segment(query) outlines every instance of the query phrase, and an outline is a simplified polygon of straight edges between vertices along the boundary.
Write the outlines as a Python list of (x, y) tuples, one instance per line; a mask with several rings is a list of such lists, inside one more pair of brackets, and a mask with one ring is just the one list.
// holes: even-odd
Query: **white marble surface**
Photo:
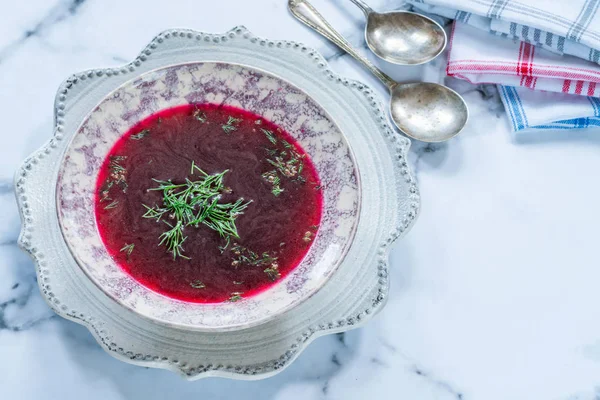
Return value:
[[(0, 398), (8, 400), (71, 399), (109, 400), (181, 398), (226, 399), (443, 399), (486, 400), (524, 399), (600, 400), (600, 264), (597, 252), (600, 192), (595, 171), (600, 168), (600, 131), (511, 133), (494, 88), (477, 88), (461, 82), (448, 82), (465, 94), (473, 116), (463, 134), (446, 145), (414, 144), (411, 155), (421, 190), (422, 209), (419, 221), (393, 252), (389, 305), (367, 327), (344, 334), (318, 339), (286, 371), (266, 381), (248, 382), (212, 379), (189, 383), (167, 371), (145, 369), (122, 363), (105, 354), (83, 327), (54, 316), (38, 294), (32, 261), (15, 246), (20, 224), (12, 190), (12, 174), (21, 160), (50, 137), (53, 97), (58, 84), (72, 72), (103, 66), (115, 66), (130, 60), (158, 31), (175, 26), (219, 33), (241, 23), (261, 37), (301, 41), (323, 52), (337, 72), (370, 84), (384, 96), (383, 88), (346, 56), (295, 21), (287, 12), (285, 0), (181, 0), (166, 2), (134, 0), (32, 0), (28, 2), (4, 2), (0, 20), (0, 107), (3, 123), (0, 156)], [(361, 14), (346, 0), (312, 0), (356, 45), (363, 46)], [(443, 59), (425, 67), (404, 68), (378, 63), (395, 78), (443, 80)], [(378, 0), (372, 4), (387, 9), (399, 6), (398, 0)]]

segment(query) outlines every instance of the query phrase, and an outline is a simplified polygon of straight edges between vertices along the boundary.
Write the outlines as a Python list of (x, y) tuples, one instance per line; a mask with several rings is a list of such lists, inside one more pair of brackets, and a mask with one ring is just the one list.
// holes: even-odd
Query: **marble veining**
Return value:
[[(203, 4), (200, 12), (197, 2), (178, 0), (169, 8), (148, 5), (147, 1), (31, 1), (26, 7), (12, 1), (4, 5), (0, 26), (5, 27), (0, 42), (0, 72), (7, 78), (0, 83), (2, 109), (5, 113), (0, 168), (0, 324), (0, 383), (4, 399), (163, 399), (166, 394), (181, 397), (199, 396), (210, 399), (464, 399), (491, 400), (520, 399), (597, 400), (600, 396), (600, 322), (596, 316), (600, 298), (595, 237), (600, 218), (597, 206), (600, 191), (594, 183), (600, 164), (600, 131), (536, 132), (514, 138), (491, 90), (458, 83), (471, 109), (471, 120), (462, 135), (444, 146), (412, 145), (410, 159), (420, 184), (422, 208), (418, 223), (393, 252), (390, 268), (390, 296), (385, 309), (365, 328), (316, 340), (290, 368), (273, 378), (258, 382), (234, 382), (217, 379), (189, 383), (168, 372), (150, 370), (121, 363), (104, 353), (85, 328), (54, 316), (38, 293), (32, 261), (16, 247), (19, 225), (11, 178), (23, 158), (51, 137), (53, 95), (62, 80), (75, 71), (102, 65), (117, 66), (136, 56), (139, 49), (159, 31), (175, 26), (220, 32), (242, 23), (259, 36), (301, 41), (323, 53), (337, 73), (369, 84), (384, 97), (386, 91), (356, 64), (291, 18), (282, 1), (266, 0), (229, 5), (222, 1)], [(362, 40), (362, 14), (349, 3), (341, 0), (312, 0), (332, 23), (357, 44)], [(443, 63), (403, 68), (383, 63), (369, 56), (396, 79), (425, 79), (443, 82)], [(401, 7), (397, 0), (371, 0), (372, 7), (382, 10)], [(69, 375), (69, 386), (62, 384)]]

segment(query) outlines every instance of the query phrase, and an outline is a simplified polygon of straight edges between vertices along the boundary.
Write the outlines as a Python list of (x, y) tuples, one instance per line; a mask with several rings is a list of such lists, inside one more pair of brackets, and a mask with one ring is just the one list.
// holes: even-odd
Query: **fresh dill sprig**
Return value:
[(226, 242), (224, 246), (219, 246), (218, 248), (221, 254), (223, 254), (225, 250), (229, 247), (231, 239), (230, 240), (230, 236), (227, 236), (226, 238)]
[(261, 130), (265, 135), (270, 142), (275, 145), (276, 143), (277, 145), (277, 140), (276, 138), (271, 131), (267, 130), (268, 129), (261, 128)]
[(224, 186), (223, 180), (229, 169), (213, 175), (208, 174), (192, 162), (190, 174), (198, 173), (203, 176), (195, 182), (186, 177), (185, 183), (178, 184), (168, 181), (153, 179), (158, 186), (147, 190), (154, 191), (162, 191), (163, 197), (162, 206), (150, 207), (144, 204), (146, 211), (142, 217), (159, 221), (166, 216), (176, 222), (174, 226), (163, 219), (163, 221), (172, 228), (160, 235), (160, 245), (165, 244), (168, 251), (173, 253), (174, 258), (180, 256), (185, 258), (182, 245), (186, 238), (183, 232), (186, 227), (198, 228), (201, 224), (215, 231), (226, 241), (225, 245), (218, 248), (223, 252), (227, 248), (232, 237), (239, 238), (236, 223), (237, 217), (242, 214), (252, 201), (245, 201), (242, 197), (232, 203), (220, 203), (222, 193), (230, 193), (231, 189)]
[(182, 254), (183, 249), (182, 245), (187, 238), (183, 234), (183, 225), (181, 221), (178, 221), (176, 225), (174, 226), (165, 221), (164, 222), (172, 228), (167, 231), (162, 233), (159, 237), (160, 241), (159, 246), (164, 243), (168, 251), (172, 253), (174, 259), (178, 256), (183, 258), (190, 259)]
[(205, 288), (206, 286), (204, 283), (199, 280), (194, 280), (196, 281), (190, 282), (190, 285), (192, 288), (199, 289)]
[(140, 140), (150, 134), (150, 130), (149, 129), (145, 129), (136, 134), (131, 136), (130, 137), (131, 140)]
[(158, 223), (162, 217), (168, 210), (164, 208), (160, 208), (156, 206), (152, 207), (148, 207), (147, 205), (143, 204), (147, 211), (146, 212), (142, 217), (145, 218), (156, 219)]
[(125, 245), (121, 250), (120, 248), (120, 252), (126, 252), (127, 255), (130, 256), (134, 249), (134, 245), (133, 243), (131, 244), (125, 244)]
[(209, 175), (199, 167), (195, 164), (194, 160), (192, 160), (191, 169), (191, 175), (194, 175), (194, 171), (198, 171), (203, 176), (208, 177)]
[(239, 119), (229, 116), (228, 119), (227, 123), (222, 125), (222, 130), (223, 128), (224, 132), (229, 134), (237, 129), (237, 124), (243, 120)]

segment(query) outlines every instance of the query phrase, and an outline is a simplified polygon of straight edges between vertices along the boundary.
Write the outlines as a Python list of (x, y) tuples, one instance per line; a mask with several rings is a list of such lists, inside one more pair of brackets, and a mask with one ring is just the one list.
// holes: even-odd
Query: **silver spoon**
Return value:
[(396, 82), (361, 55), (336, 31), (329, 24), (307, 0), (288, 0), (288, 6), (292, 14), (298, 19), (334, 43), (360, 62), (376, 76), (383, 84), (387, 86), (391, 93), (390, 108), (392, 119), (398, 128), (412, 138), (427, 142), (439, 142), (447, 140), (458, 134), (464, 126), (468, 118), (468, 109), (462, 97), (452, 90), (442, 85), (424, 82), (410, 83), (400, 83)]
[(426, 63), (438, 56), (445, 48), (447, 41), (447, 37), (443, 28), (433, 20), (420, 14), (407, 11), (399, 11), (383, 13), (374, 12), (370, 7), (361, 0), (350, 0), (362, 10), (366, 17), (365, 36), (366, 42), (370, 49), (379, 57), (389, 62), (404, 65), (414, 65)]

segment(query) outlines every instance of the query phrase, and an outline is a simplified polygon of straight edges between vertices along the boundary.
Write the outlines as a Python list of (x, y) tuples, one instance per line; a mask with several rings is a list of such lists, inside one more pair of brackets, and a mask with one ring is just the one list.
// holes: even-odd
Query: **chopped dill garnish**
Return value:
[(119, 202), (119, 201), (116, 200), (112, 202), (104, 207), (105, 210), (112, 209), (116, 207)]
[(274, 196), (278, 197), (284, 190), (278, 185), (277, 185), (273, 187), (272, 192)]
[(288, 178), (292, 178), (300, 174), (304, 167), (303, 162), (300, 160), (305, 157), (297, 153), (296, 151), (290, 150), (289, 159), (287, 160), (284, 159), (288, 152), (284, 151), (280, 152), (279, 156), (274, 157), (274, 159), (267, 159), (266, 161), (272, 165), (284, 176)]
[(150, 134), (150, 130), (149, 129), (145, 129), (136, 134), (131, 136), (130, 137), (131, 140), (140, 140)]
[(231, 190), (223, 185), (223, 179), (228, 170), (212, 175), (208, 174), (192, 162), (190, 174), (198, 173), (203, 176), (195, 182), (186, 177), (185, 183), (178, 184), (168, 181), (153, 179), (159, 186), (147, 190), (154, 191), (162, 191), (163, 197), (162, 206), (150, 207), (144, 204), (146, 211), (142, 217), (159, 221), (164, 217), (174, 220), (175, 226), (162, 219), (171, 229), (160, 235), (160, 246), (164, 244), (169, 252), (173, 253), (174, 259), (178, 256), (186, 258), (183, 254), (183, 243), (187, 238), (184, 234), (184, 229), (191, 226), (197, 228), (202, 224), (215, 231), (226, 241), (226, 245), (218, 247), (222, 252), (228, 247), (231, 237), (240, 238), (235, 224), (237, 217), (242, 214), (252, 201), (244, 202), (243, 197), (232, 203), (219, 203), (222, 194)]
[(275, 145), (276, 143), (277, 145), (277, 140), (271, 131), (267, 130), (268, 129), (261, 128), (261, 130), (265, 135), (270, 142)]
[(190, 285), (192, 288), (199, 289), (205, 288), (206, 286), (204, 283), (199, 280), (194, 280), (196, 281), (190, 282)]
[(278, 269), (278, 265), (277, 263), (273, 263), (272, 265), (264, 270), (268, 277), (271, 281), (275, 281), (281, 277), (281, 275)]
[(275, 170), (271, 170), (273, 171), (266, 172), (261, 175), (267, 182), (272, 184), (275, 185), (279, 184), (280, 183), (280, 179), (278, 176), (276, 171)]
[[(287, 150), (279, 151), (275, 149), (264, 148), (272, 158), (267, 158), (266, 161), (277, 169), (262, 174), (262, 177), (273, 186), (271, 191), (274, 196), (279, 196), (284, 190), (281, 185), (279, 174), (286, 178), (289, 178), (291, 181), (303, 184), (307, 181), (302, 174), (304, 167), (304, 163), (302, 160), (305, 156), (300, 154), (291, 148), (294, 146), (284, 140), (280, 141)], [(275, 137), (271, 136), (272, 132), (262, 129), (268, 139), (271, 137), (276, 141), (272, 141), (273, 145), (277, 143)]]
[(307, 181), (306, 180), (302, 175), (299, 175), (294, 179), (293, 180), (302, 184), (303, 184)]
[(243, 292), (232, 292), (230, 298), (226, 301), (232, 302), (236, 302), (242, 299), (242, 296)]
[(233, 261), (231, 266), (237, 267), (241, 265), (260, 266), (267, 266), (275, 263), (276, 265), (277, 258), (267, 252), (264, 252), (260, 255), (253, 251), (244, 247), (243, 247), (236, 243), (231, 249), (234, 256), (238, 256)]
[(271, 170), (273, 171), (266, 172), (261, 175), (265, 181), (266, 181), (272, 185), (273, 185), (272, 191), (273, 195), (278, 196), (285, 190), (280, 187), (281, 180), (275, 170)]
[(224, 132), (229, 134), (237, 129), (237, 124), (242, 121), (241, 119), (237, 119), (229, 115), (227, 123), (222, 125), (222, 130), (223, 128)]
[(265, 150), (269, 156), (273, 156), (277, 155), (277, 151), (278, 150), (274, 149), (265, 148)]
[(308, 242), (312, 241), (312, 239), (314, 235), (315, 234), (309, 231), (306, 231), (302, 239), (304, 242)]
[(196, 109), (193, 114), (193, 116), (194, 118), (202, 123), (205, 123), (207, 120), (206, 114), (202, 112), (198, 109)]
[(125, 244), (125, 245), (121, 250), (120, 248), (120, 252), (126, 252), (127, 255), (130, 256), (134, 249), (134, 245), (133, 243), (131, 244)]
[(127, 189), (126, 175), (127, 171), (120, 163), (120, 161), (126, 160), (127, 156), (111, 156), (109, 164), (110, 174), (107, 180), (106, 184), (109, 190), (114, 184), (120, 185), (124, 193)]

